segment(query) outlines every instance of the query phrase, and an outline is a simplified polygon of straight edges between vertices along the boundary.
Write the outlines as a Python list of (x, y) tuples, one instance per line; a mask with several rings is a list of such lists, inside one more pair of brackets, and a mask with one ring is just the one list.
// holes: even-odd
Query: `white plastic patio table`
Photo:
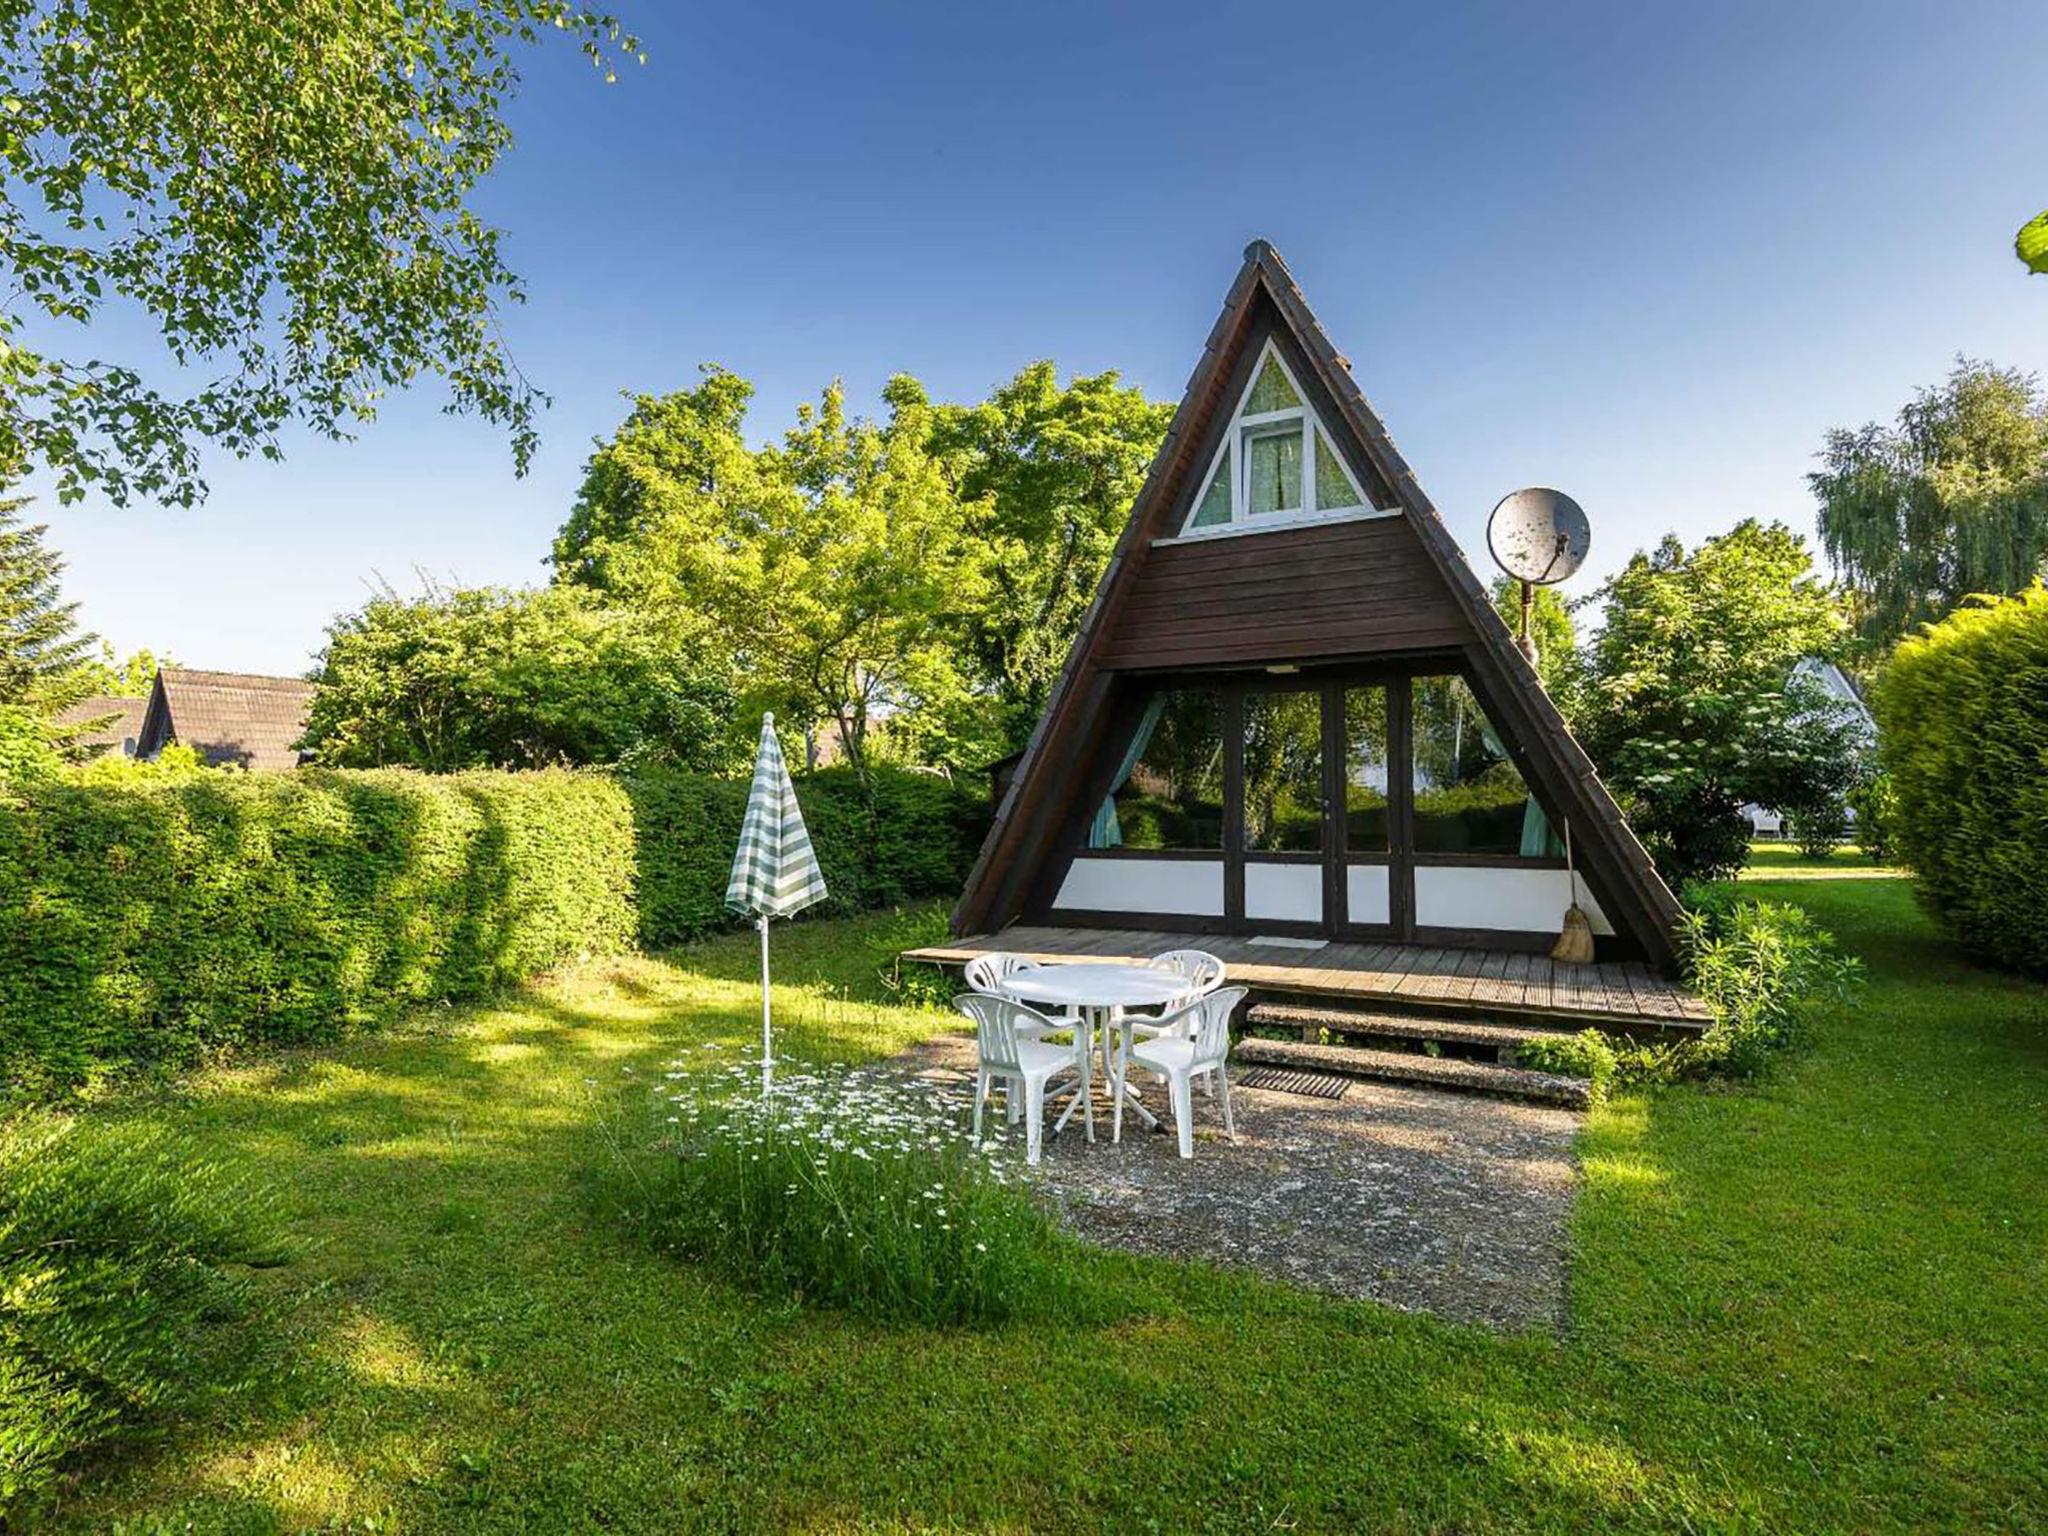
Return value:
[[(1188, 984), (1181, 976), (1147, 967), (1122, 963), (1077, 961), (1043, 966), (1013, 973), (1002, 982), (1005, 990), (1023, 1001), (1077, 1008), (1091, 1033), (1090, 1051), (1097, 1031), (1116, 1022), (1117, 1009), (1159, 1007), (1179, 999)], [(1112, 1084), (1121, 1083), (1137, 1114), (1151, 1127), (1159, 1122), (1144, 1106), (1137, 1093), (1109, 1061), (1110, 1041), (1103, 1035), (1105, 1064), (1112, 1072)], [(1064, 1127), (1080, 1103), (1078, 1096), (1055, 1125), (1055, 1132)], [(1119, 1050), (1128, 1050), (1129, 1026), (1125, 1022)]]

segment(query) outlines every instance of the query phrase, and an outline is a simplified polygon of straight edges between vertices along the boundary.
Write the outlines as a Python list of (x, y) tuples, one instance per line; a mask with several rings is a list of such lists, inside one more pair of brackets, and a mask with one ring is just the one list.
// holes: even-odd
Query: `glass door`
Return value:
[(1337, 930), (1360, 938), (1393, 936), (1406, 893), (1406, 844), (1395, 836), (1397, 805), (1405, 786), (1394, 766), (1402, 760), (1396, 742), (1405, 721), (1396, 708), (1405, 704), (1402, 682), (1337, 686), (1329, 692), (1337, 757), (1334, 805), (1340, 809), (1332, 829), (1332, 924)]
[(1302, 927), (1319, 934), (1328, 931), (1326, 806), (1325, 689), (1249, 689), (1238, 697), (1239, 846), (1231, 879), (1241, 895), (1241, 914), (1248, 926), (1287, 929)]

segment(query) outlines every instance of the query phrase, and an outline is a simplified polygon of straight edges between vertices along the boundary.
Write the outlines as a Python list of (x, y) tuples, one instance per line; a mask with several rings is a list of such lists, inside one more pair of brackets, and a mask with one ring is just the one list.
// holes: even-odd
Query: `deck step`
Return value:
[(1252, 1064), (1333, 1072), (1380, 1081), (1493, 1095), (1580, 1108), (1590, 1104), (1591, 1086), (1587, 1079), (1454, 1058), (1343, 1046), (1314, 1045), (1298, 1042), (1248, 1038), (1237, 1043), (1232, 1059)]
[(1555, 1026), (1513, 1023), (1498, 1020), (1385, 1010), (1351, 1009), (1260, 1002), (1249, 1011), (1246, 1022), (1255, 1027), (1279, 1028), (1302, 1032), (1325, 1030), (1334, 1035), (1435, 1042), (1506, 1050), (1527, 1042), (1570, 1037), (1583, 1026), (1575, 1021), (1559, 1021)]

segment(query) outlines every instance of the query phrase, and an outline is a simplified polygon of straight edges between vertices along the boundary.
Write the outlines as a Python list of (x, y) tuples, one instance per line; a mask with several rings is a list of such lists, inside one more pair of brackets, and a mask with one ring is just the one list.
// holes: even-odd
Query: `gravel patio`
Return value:
[[(1196, 1095), (1197, 1155), (1182, 1162), (1169, 1132), (1149, 1132), (1127, 1115), (1121, 1145), (1110, 1143), (1107, 1100), (1098, 1093), (1097, 1142), (1087, 1144), (1077, 1121), (1048, 1141), (1036, 1178), (1078, 1234), (1109, 1247), (1254, 1268), (1295, 1285), (1504, 1328), (1560, 1327), (1564, 1317), (1565, 1227), (1576, 1178), (1571, 1146), (1582, 1116), (1566, 1109), (1357, 1081), (1335, 1100), (1233, 1085), (1237, 1145), (1225, 1141), (1216, 1101)], [(928, 1042), (896, 1059), (906, 1073), (958, 1093), (964, 1111), (972, 1088), (975, 1046), (969, 1036), (951, 1035)], [(1156, 1087), (1147, 1100), (1163, 1108)]]

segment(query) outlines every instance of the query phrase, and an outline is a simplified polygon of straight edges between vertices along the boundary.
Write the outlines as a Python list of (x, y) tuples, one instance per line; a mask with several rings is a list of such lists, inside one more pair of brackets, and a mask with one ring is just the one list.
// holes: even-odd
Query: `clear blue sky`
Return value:
[(911, 371), (946, 398), (977, 398), (1028, 360), (1051, 356), (1065, 372), (1115, 367), (1155, 396), (1177, 396), (1250, 237), (1274, 241), (1469, 554), (1483, 563), (1483, 517), (1500, 494), (1532, 482), (1569, 489), (1592, 515), (1594, 577), (1669, 529), (1693, 539), (1752, 514), (1812, 524), (1803, 476), (1826, 428), (1889, 415), (1961, 351), (2032, 369), (2048, 366), (2048, 278), (2029, 278), (2009, 254), (2013, 230), (2048, 202), (2048, 8), (2037, 4), (1204, 6), (1176, 4), (626, 6), (649, 58), (607, 89), (570, 50), (531, 56), (514, 119), (519, 145), (482, 198), (532, 296), (508, 325), (521, 365), (557, 398), (533, 474), (515, 480), (502, 436), (440, 413), (435, 389), (399, 402), (351, 445), (292, 439), (283, 466), (212, 462), (213, 498), (198, 511), (45, 504), (85, 621), (125, 650), (147, 645), (198, 666), (301, 672), (331, 615), (360, 604), (375, 573), (410, 587), (415, 567), (468, 583), (536, 581), (591, 444), (623, 414), (619, 392), (688, 386), (701, 360), (720, 360), (758, 383), (754, 434), (779, 433), (795, 406), (837, 375), (865, 407), (891, 372)]

